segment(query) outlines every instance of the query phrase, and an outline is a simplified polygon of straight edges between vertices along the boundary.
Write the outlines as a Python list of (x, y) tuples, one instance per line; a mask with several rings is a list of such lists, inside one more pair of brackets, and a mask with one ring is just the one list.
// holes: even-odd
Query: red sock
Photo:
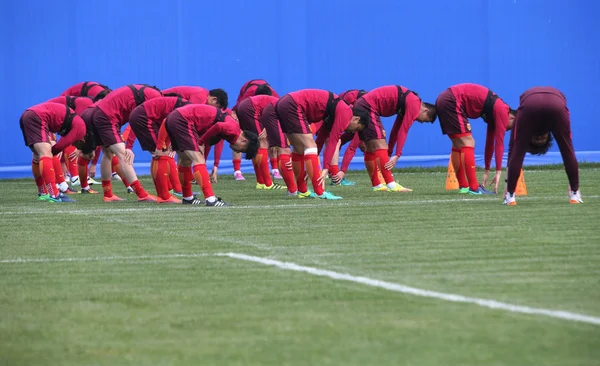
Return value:
[(52, 158), (52, 159), (55, 178), (56, 183), (59, 184), (65, 182), (64, 174), (62, 168), (61, 162), (57, 155)]
[(137, 196), (142, 199), (148, 197), (148, 192), (147, 192), (139, 181), (140, 180), (135, 180), (131, 185)]
[(264, 183), (267, 187), (271, 187), (273, 184), (272, 179), (270, 173), (269, 163), (268, 150), (267, 148), (259, 148), (257, 156), (261, 155), (259, 167), (262, 173), (262, 176)]
[(179, 181), (178, 170), (177, 165), (174, 158), (170, 157), (166, 157), (168, 158), (169, 170), (168, 175), (169, 173), (169, 179), (170, 185), (175, 192), (180, 193), (182, 192), (182, 188), (180, 180)]
[(49, 157), (41, 157), (39, 160), (40, 171), (45, 184), (46, 189), (49, 195), (53, 197), (57, 197), (55, 174), (53, 164), (53, 158)]
[(391, 170), (386, 169), (384, 168), (385, 164), (389, 161), (389, 158), (387, 149), (379, 149), (374, 152), (377, 166), (381, 173), (384, 179), (386, 184), (394, 182), (394, 178), (392, 174)]
[(319, 156), (315, 154), (311, 154), (307, 155), (304, 155), (304, 159), (306, 166), (306, 170), (310, 179), (312, 183), (315, 194), (319, 195), (319, 196), (323, 194), (324, 190), (323, 186), (319, 183), (319, 179), (321, 175), (321, 172), (319, 160)]
[(375, 156), (373, 152), (365, 152), (364, 155), (364, 163), (372, 183), (373, 188), (374, 187), (379, 185), (383, 182), (380, 182), (378, 175), (378, 171), (376, 167)]
[(112, 164), (112, 168), (114, 173), (115, 172), (120, 176), (125, 187), (129, 187), (130, 185), (129, 181), (128, 183), (127, 181), (122, 173), (120, 166), (120, 164), (117, 156), (115, 155), (114, 155), (111, 162)]
[(471, 190), (475, 191), (479, 188), (479, 184), (477, 179), (475, 158), (474, 147), (465, 146), (461, 148), (462, 160), (462, 166), (465, 172), (468, 182), (469, 186)]
[(241, 169), (241, 159), (232, 159), (232, 160), (234, 171), (240, 171)]
[(84, 189), (89, 187), (87, 178), (88, 176), (88, 165), (90, 161), (90, 160), (80, 156), (78, 159), (78, 172), (81, 188)]
[(212, 185), (210, 181), (210, 177), (205, 164), (197, 164), (199, 165), (194, 165), (193, 170), (193, 174), (195, 179), (197, 183), (201, 188), (205, 199), (214, 196), (213, 190), (212, 189)]
[(34, 162), (36, 161), (32, 160), (32, 173), (34, 177), (38, 193), (38, 194), (42, 195), (47, 194), (47, 191), (44, 184), (44, 181), (41, 174), (40, 169), (39, 162)]
[(102, 187), (104, 195), (104, 197), (112, 197), (113, 195), (111, 181), (109, 180), (102, 180)]
[(291, 156), (287, 154), (279, 154), (279, 170), (287, 187), (289, 193), (293, 193), (297, 192), (298, 188), (297, 187), (293, 169), (286, 166), (291, 160)]
[(461, 155), (462, 155), (460, 148), (452, 148), (451, 160), (457, 179), (460, 188), (464, 188), (469, 186), (465, 174), (465, 172), (461, 163), (462, 159)]
[(294, 175), (295, 175), (297, 184), (297, 188), (300, 193), (304, 193), (308, 191), (308, 187), (304, 178), (305, 176), (304, 157), (303, 155), (292, 152), (291, 156)]
[(69, 173), (71, 177), (75, 177), (79, 174), (78, 173), (77, 157), (73, 158), (69, 158), (69, 154), (70, 155), (77, 150), (76, 149), (73, 145), (69, 146), (63, 150), (63, 155), (64, 161), (67, 166)]
[[(153, 159), (155, 166), (155, 173), (156, 177), (154, 181), (158, 197), (164, 200), (170, 199), (170, 196), (168, 186), (168, 180), (169, 164), (167, 160), (170, 157), (164, 156), (158, 156)], [(190, 185), (190, 191), (191, 189), (191, 183)]]
[(264, 181), (262, 172), (261, 167), (262, 155), (259, 154), (261, 153), (257, 153), (257, 154), (252, 160), (252, 162), (256, 177), (256, 180), (258, 184), (263, 184), (264, 186)]
[(329, 172), (330, 176), (336, 175), (339, 171), (339, 166), (336, 164), (332, 164), (331, 166), (330, 164)]
[(279, 162), (279, 158), (277, 157), (271, 157), (270, 160), (271, 169), (273, 170), (278, 169)]
[(184, 167), (180, 165), (178, 167), (179, 177), (182, 187), (182, 194), (184, 198), (193, 197), (193, 193), (191, 181), (194, 179), (191, 167)]

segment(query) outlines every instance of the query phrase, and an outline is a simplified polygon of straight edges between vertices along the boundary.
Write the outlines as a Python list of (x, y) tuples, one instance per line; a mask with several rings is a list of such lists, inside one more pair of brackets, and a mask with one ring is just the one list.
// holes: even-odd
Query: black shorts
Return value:
[(361, 141), (368, 141), (378, 139), (385, 139), (386, 135), (380, 116), (378, 115), (364, 98), (359, 98), (354, 104), (353, 108), (365, 111), (368, 113), (369, 117), (368, 123), (366, 127), (362, 130), (358, 132)]
[(200, 140), (198, 133), (192, 123), (183, 118), (181, 114), (176, 110), (168, 115), (165, 122), (165, 126), (171, 141), (172, 149), (175, 151), (184, 151), (188, 150), (193, 151), (199, 151), (198, 141)]
[(466, 113), (465, 106), (460, 104), (450, 88), (448, 88), (438, 96), (435, 104), (442, 132), (442, 134), (449, 135), (469, 133), (471, 132), (471, 126)]
[(158, 135), (162, 121), (153, 121), (148, 118), (145, 108), (144, 108), (143, 104), (134, 109), (130, 114), (129, 123), (138, 140), (143, 151), (155, 152), (156, 148)]
[(300, 109), (293, 98), (288, 94), (281, 98), (276, 104), (276, 111), (279, 118), (279, 123), (283, 132), (287, 134), (312, 134), (309, 123), (304, 112)]

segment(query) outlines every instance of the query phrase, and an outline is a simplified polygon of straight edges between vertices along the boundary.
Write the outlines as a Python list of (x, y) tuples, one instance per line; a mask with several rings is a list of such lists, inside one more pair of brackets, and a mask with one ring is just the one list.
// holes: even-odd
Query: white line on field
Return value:
[(474, 298), (456, 294), (445, 293), (427, 290), (361, 276), (354, 276), (349, 274), (300, 265), (290, 262), (283, 262), (272, 259), (231, 252), (229, 253), (199, 253), (132, 256), (78, 257), (66, 258), (24, 258), (4, 259), (0, 260), (0, 264), (52, 263), (57, 262), (121, 261), (134, 260), (191, 258), (208, 257), (225, 257), (252, 262), (287, 270), (306, 273), (317, 276), (330, 278), (335, 280), (346, 281), (416, 296), (433, 298), (446, 301), (474, 304), (487, 308), (517, 313), (540, 315), (572, 321), (600, 325), (600, 317), (592, 316), (564, 311), (530, 307), (505, 303), (494, 300)]
[(133, 256), (127, 256), (83, 257), (61, 258), (24, 258), (4, 259), (0, 260), (0, 263), (10, 264), (13, 263), (41, 263), (64, 262), (77, 262), (100, 261), (140, 260), (153, 259), (162, 259), (185, 258), (193, 258), (220, 255), (222, 254), (206, 253), (196, 253), (194, 254), (173, 254), (155, 255)]
[[(309, 203), (305, 204), (291, 203), (285, 204), (263, 205), (235, 205), (224, 208), (207, 208), (203, 206), (199, 207), (164, 206), (152, 205), (145, 207), (117, 208), (118, 204), (106, 204), (113, 207), (90, 209), (69, 209), (57, 210), (47, 209), (52, 205), (52, 209), (58, 204), (48, 204), (47, 208), (31, 209), (20, 211), (8, 211), (0, 212), (0, 215), (55, 214), (85, 214), (89, 215), (93, 214), (116, 213), (141, 212), (154, 212), (175, 211), (183, 213), (213, 211), (244, 209), (261, 209), (300, 208), (305, 209), (318, 207), (320, 209), (324, 209), (340, 207), (379, 206), (392, 206), (409, 205), (432, 204), (455, 203), (463, 203), (467, 202), (471, 203), (497, 201), (501, 205), (501, 197), (498, 195), (488, 198), (479, 197), (467, 198), (439, 199), (423, 200), (390, 201), (360, 202), (335, 202), (321, 203), (314, 205)], [(519, 197), (518, 200), (543, 200), (564, 198), (566, 200), (564, 196), (531, 196)], [(584, 201), (587, 199), (595, 199), (600, 198), (600, 195), (583, 196)], [(73, 205), (70, 203), (60, 204), (63, 205)], [(146, 205), (144, 202), (139, 205)]]
[(452, 294), (426, 290), (395, 283), (368, 278), (369, 277), (355, 276), (344, 273), (304, 266), (289, 262), (283, 262), (267, 258), (259, 257), (236, 253), (226, 253), (221, 255), (236, 259), (258, 263), (269, 266), (273, 266), (281, 269), (307, 273), (312, 275), (330, 278), (336, 280), (347, 281), (411, 295), (438, 299), (448, 301), (474, 304), (492, 309), (504, 310), (510, 312), (540, 315), (567, 320), (592, 324), (600, 325), (600, 317), (595, 317), (577, 313), (516, 305), (491, 300), (467, 297), (462, 295)]

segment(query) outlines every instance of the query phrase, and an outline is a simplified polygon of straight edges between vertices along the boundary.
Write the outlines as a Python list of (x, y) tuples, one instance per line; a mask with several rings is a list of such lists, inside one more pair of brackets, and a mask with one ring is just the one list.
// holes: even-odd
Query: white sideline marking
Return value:
[[(173, 205), (165, 206), (153, 205), (145, 207), (118, 208), (118, 203), (113, 206), (108, 208), (92, 209), (87, 210), (79, 209), (60, 210), (42, 209), (32, 209), (21, 211), (8, 211), (0, 212), (0, 215), (16, 215), (39, 214), (47, 214), (51, 215), (58, 214), (94, 214), (113, 213), (175, 211), (183, 213), (212, 211), (219, 212), (223, 210), (248, 209), (305, 208), (316, 208), (323, 209), (340, 207), (377, 206), (390, 206), (451, 203), (463, 203), (467, 202), (471, 203), (497, 201), (501, 205), (502, 201), (501, 195), (494, 195), (493, 197), (487, 198), (480, 197), (466, 198), (441, 199), (419, 200), (360, 202), (356, 201), (352, 202), (329, 202), (326, 204), (300, 204), (296, 203), (265, 205), (247, 205), (231, 206), (217, 209), (202, 207), (182, 207), (178, 205), (172, 206)], [(558, 199), (562, 198), (566, 200), (564, 196), (529, 196), (519, 197), (517, 201), (524, 200), (539, 200)], [(584, 203), (586, 199), (595, 199), (600, 198), (600, 195), (583, 196)], [(71, 202), (60, 205), (71, 206)], [(108, 207), (113, 204), (107, 204)], [(52, 208), (56, 207), (55, 203)]]
[(26, 258), (4, 259), (0, 260), (0, 264), (48, 263), (59, 262), (119, 261), (126, 260), (165, 259), (211, 257), (224, 257), (258, 263), (265, 265), (298, 272), (302, 272), (317, 276), (330, 278), (336, 280), (347, 281), (396, 292), (418, 296), (438, 299), (447, 301), (473, 304), (492, 309), (504, 310), (510, 312), (540, 315), (572, 321), (600, 325), (600, 318), (571, 312), (515, 305), (492, 300), (467, 297), (462, 295), (445, 293), (421, 289), (395, 283), (359, 276), (295, 264), (291, 262), (283, 262), (267, 258), (229, 252), (230, 253), (202, 253), (129, 256), (84, 257), (62, 258)]
[(347, 281), (388, 290), (417, 296), (433, 298), (448, 301), (474, 304), (492, 309), (504, 310), (510, 312), (540, 315), (572, 321), (600, 325), (600, 317), (595, 317), (577, 313), (516, 305), (501, 302), (493, 300), (474, 298), (459, 295), (426, 290), (407, 286), (400, 284), (358, 276), (310, 267), (303, 266), (289, 262), (281, 262), (276, 260), (236, 253), (226, 253), (223, 255), (231, 258), (263, 264), (264, 265), (273, 266), (281, 269), (307, 273), (312, 275), (331, 278), (336, 280)]
[(134, 256), (117, 256), (95, 257), (89, 257), (57, 258), (24, 258), (6, 259), (0, 260), (0, 263), (10, 264), (11, 263), (42, 263), (65, 262), (84, 262), (91, 261), (134, 260), (157, 259), (187, 258), (193, 258), (220, 255), (222, 254), (202, 253), (198, 253), (196, 254), (174, 254), (156, 255)]

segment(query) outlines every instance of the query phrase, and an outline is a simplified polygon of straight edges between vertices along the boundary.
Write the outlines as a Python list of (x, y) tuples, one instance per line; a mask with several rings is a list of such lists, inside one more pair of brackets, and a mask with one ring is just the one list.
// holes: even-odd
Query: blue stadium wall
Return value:
[[(222, 87), (228, 91), (233, 102), (242, 84), (252, 78), (265, 78), (281, 93), (307, 88), (321, 88), (339, 92), (352, 88), (368, 89), (383, 85), (400, 84), (415, 90), (427, 101), (434, 101), (437, 95), (451, 84), (473, 82), (489, 86), (513, 107), (517, 106), (519, 95), (533, 85), (551, 85), (560, 89), (567, 95), (572, 118), (574, 142), (580, 160), (600, 161), (598, 102), (600, 79), (600, 30), (597, 19), (600, 2), (593, 0), (378, 0), (299, 0), (226, 0), (215, 2), (174, 0), (82, 1), (68, 0), (51, 2), (36, 0), (19, 2), (8, 0), (1, 5), (0, 110), (0, 177), (29, 176), (30, 152), (24, 145), (18, 123), (20, 114), (28, 107), (56, 96), (72, 84), (87, 80), (99, 81), (114, 88), (129, 83), (148, 83), (164, 88), (176, 85), (198, 85), (209, 88)], [(416, 125), (410, 130), (401, 165), (446, 164), (450, 145), (437, 124)], [(485, 128), (480, 120), (474, 126), (478, 154), (482, 154)], [(150, 158), (136, 147), (138, 167), (143, 171)], [(536, 162), (561, 161), (556, 153)], [(223, 166), (227, 166), (231, 153), (225, 149)], [(388, 132), (392, 119), (385, 121)]]

